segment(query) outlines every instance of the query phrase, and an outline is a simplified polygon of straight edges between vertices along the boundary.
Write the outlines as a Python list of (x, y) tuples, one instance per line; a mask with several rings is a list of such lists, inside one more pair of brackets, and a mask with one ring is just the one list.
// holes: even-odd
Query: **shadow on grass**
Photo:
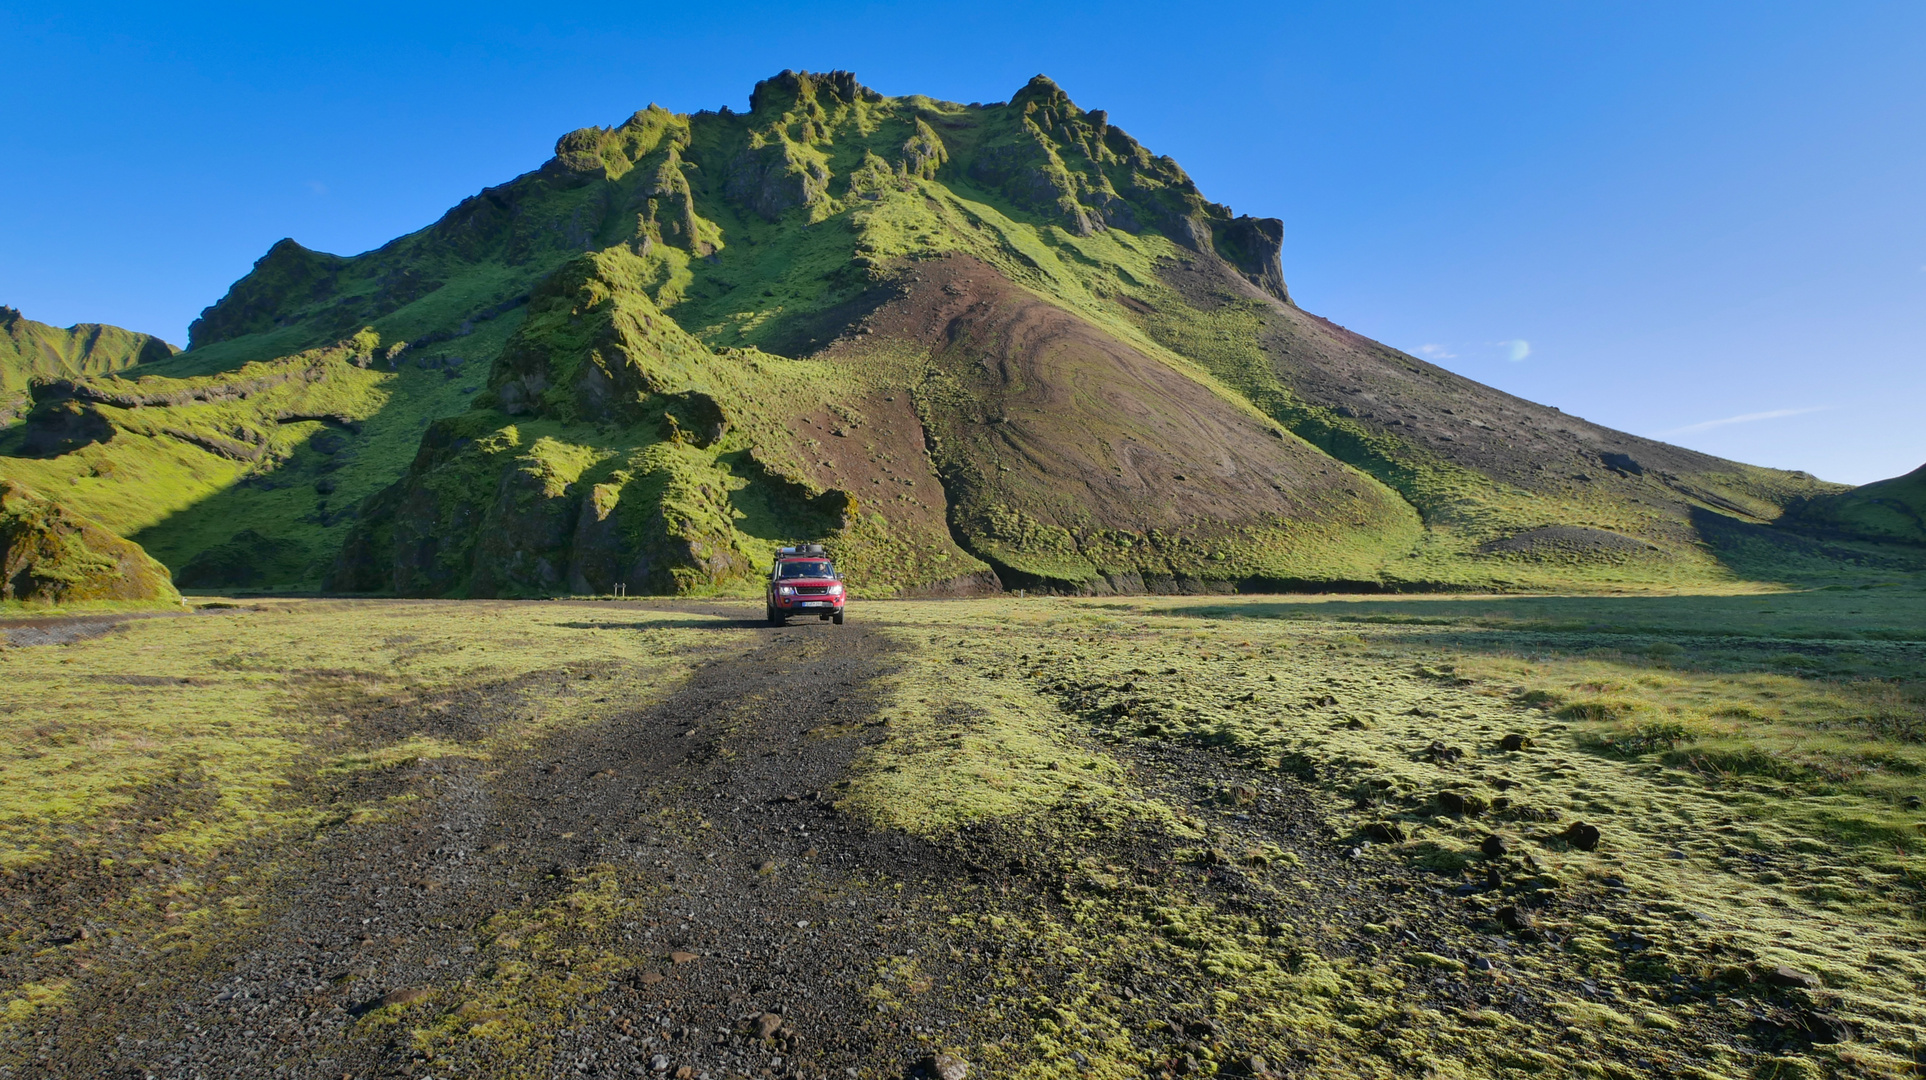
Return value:
[(1821, 584), (1837, 581), (1846, 576), (1926, 570), (1926, 550), (1902, 544), (1881, 544), (1845, 539), (1822, 539), (1795, 533), (1782, 527), (1747, 522), (1700, 507), (1689, 510), (1690, 523), (1715, 558), (1738, 577), (1753, 581), (1787, 584)]
[(1529, 596), (1473, 599), (1371, 600), (1329, 599), (1317, 601), (1258, 600), (1162, 609), (1160, 613), (1209, 619), (1263, 618), (1353, 624), (1448, 628), (1471, 632), (1491, 631), (1551, 635), (1629, 635), (1659, 637), (1730, 637), (1821, 641), (1926, 642), (1926, 597), (1920, 583), (1890, 583), (1858, 588), (1829, 588), (1795, 592), (1726, 596)]

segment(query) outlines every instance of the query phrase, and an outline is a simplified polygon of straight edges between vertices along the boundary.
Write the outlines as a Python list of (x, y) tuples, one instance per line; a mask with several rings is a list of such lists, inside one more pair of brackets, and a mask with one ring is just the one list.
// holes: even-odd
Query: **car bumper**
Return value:
[(840, 610), (844, 604), (841, 599), (821, 598), (823, 599), (799, 597), (795, 598), (777, 598), (776, 607), (781, 610), (801, 611), (829, 611)]

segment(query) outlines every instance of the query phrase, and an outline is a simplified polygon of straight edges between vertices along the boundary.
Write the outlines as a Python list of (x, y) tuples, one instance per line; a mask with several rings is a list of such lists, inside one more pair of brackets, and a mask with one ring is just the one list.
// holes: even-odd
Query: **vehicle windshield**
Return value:
[(810, 578), (825, 578), (833, 576), (833, 565), (827, 561), (784, 561), (779, 564), (778, 576), (783, 579)]

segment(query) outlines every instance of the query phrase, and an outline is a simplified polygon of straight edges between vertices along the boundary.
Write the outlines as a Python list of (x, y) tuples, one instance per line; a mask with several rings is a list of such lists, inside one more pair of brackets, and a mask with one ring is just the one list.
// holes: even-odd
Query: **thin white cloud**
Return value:
[(1510, 362), (1520, 362), (1529, 357), (1531, 353), (1530, 343), (1523, 339), (1516, 339), (1498, 343), (1502, 346), (1506, 346), (1508, 350), (1507, 356)]
[(1740, 415), (1701, 422), (1662, 432), (1660, 436), (1671, 436), (1689, 434), (1729, 425), (1777, 419), (1827, 410), (1833, 406), (1820, 406), (1792, 409), (1781, 409)]
[(1458, 356), (1450, 351), (1447, 346), (1435, 343), (1427, 343), (1420, 346), (1418, 350), (1421, 354), (1434, 359), (1454, 359)]

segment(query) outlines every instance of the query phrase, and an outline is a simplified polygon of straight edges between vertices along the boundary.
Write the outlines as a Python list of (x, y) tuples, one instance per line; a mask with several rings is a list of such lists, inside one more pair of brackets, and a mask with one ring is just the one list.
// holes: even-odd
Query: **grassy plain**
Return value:
[[(1053, 884), (1039, 893), (956, 884), (904, 902), (972, 983), (948, 998), (958, 1017), (926, 1037), (998, 1076), (1137, 1076), (1184, 1068), (1235, 1075), (1252, 1053), (1321, 1076), (1465, 1075), (1903, 1076), (1926, 1051), (1926, 966), (1914, 946), (1925, 909), (1926, 580), (1898, 576), (1862, 587), (1715, 595), (1553, 597), (1007, 599), (865, 603), (851, 617), (884, 625), (897, 648), (873, 722), (883, 733), (834, 790), (843, 814), (985, 858), (1007, 855)], [(135, 621), (70, 644), (0, 649), (0, 887), (15, 895), (94, 889), (101, 902), (77, 928), (11, 908), (0, 968), (5, 1023), (27, 1033), (91, 980), (122, 978), (157, 956), (218, 957), (273, 913), (277, 861), (291, 844), (406, 816), (409, 796), (351, 780), (440, 756), (504, 761), (538, 738), (671, 693), (695, 662), (726, 663), (768, 631), (661, 603), (249, 601), (246, 607)], [(620, 959), (526, 986), (484, 985), (488, 1024), (422, 1005), (381, 1010), (369, 1032), (404, 1027), (426, 1042), (500, 1038), (540, 1049), (550, 994), (586, 995), (623, 968)], [(532, 944), (525, 962), (595, 944), (597, 898), (617, 885), (588, 874), (572, 899), (495, 913), (490, 925)], [(868, 992), (881, 1012), (916, 1017), (929, 980), (908, 957), (883, 957)], [(482, 726), (444, 723), (450, 701), (478, 685), (515, 686), (518, 704)], [(1172, 1016), (1210, 1022), (1209, 1034), (1159, 1035)], [(1595, 851), (1570, 841), (1574, 820), (1601, 830)], [(1530, 930), (1506, 929), (1502, 909), (1526, 912)], [(1267, 815), (1266, 804), (1302, 806), (1300, 818)]]

